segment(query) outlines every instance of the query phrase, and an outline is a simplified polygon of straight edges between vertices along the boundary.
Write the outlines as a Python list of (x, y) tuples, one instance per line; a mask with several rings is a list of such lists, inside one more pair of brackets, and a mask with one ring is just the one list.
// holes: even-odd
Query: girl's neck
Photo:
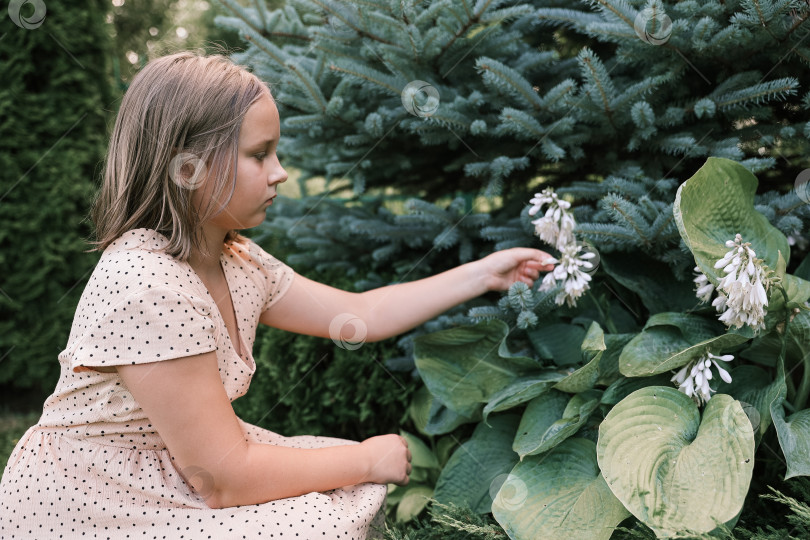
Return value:
[(193, 249), (187, 261), (201, 277), (216, 276), (221, 275), (221, 269), (220, 260), (227, 232), (213, 224), (207, 224), (202, 227), (201, 241), (203, 246), (202, 250)]

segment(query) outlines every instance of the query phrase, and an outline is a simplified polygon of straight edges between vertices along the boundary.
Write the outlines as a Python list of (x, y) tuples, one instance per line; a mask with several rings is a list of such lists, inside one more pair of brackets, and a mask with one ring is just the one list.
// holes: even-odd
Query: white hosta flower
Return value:
[(709, 382), (713, 377), (711, 369), (712, 363), (717, 370), (722, 380), (729, 384), (732, 380), (730, 374), (718, 364), (717, 359), (728, 363), (735, 358), (730, 354), (718, 356), (708, 353), (689, 363), (676, 373), (670, 380), (679, 385), (678, 390), (695, 400), (699, 406), (709, 401), (714, 390), (710, 389)]
[(715, 287), (702, 272), (698, 266), (693, 269), (698, 274), (693, 281), (696, 285), (696, 296), (700, 299), (701, 303), (709, 302), (713, 293), (714, 293)]
[(756, 254), (750, 247), (750, 243), (743, 243), (741, 235), (737, 234), (734, 240), (726, 241), (726, 246), (732, 249), (713, 266), (717, 269), (722, 269), (725, 275), (718, 284), (718, 297), (711, 303), (721, 314), (719, 318), (726, 326), (739, 328), (747, 323), (755, 332), (764, 328), (765, 307), (768, 305), (767, 292), (771, 282), (767, 277), (767, 272), (762, 260), (756, 258)]
[(594, 264), (589, 261), (597, 255), (592, 252), (585, 252), (581, 253), (583, 246), (572, 242), (561, 248), (560, 259), (550, 259), (547, 263), (556, 265), (553, 271), (547, 273), (538, 290), (543, 291), (551, 290), (556, 285), (558, 281), (562, 283), (563, 288), (555, 298), (556, 305), (562, 305), (564, 301), (571, 307), (576, 306), (576, 300), (589, 289), (591, 278), (587, 271), (592, 269)]
[(543, 217), (532, 221), (535, 226), (535, 232), (543, 241), (560, 249), (574, 241), (573, 229), (577, 225), (573, 215), (569, 210), (571, 204), (567, 201), (559, 199), (551, 188), (546, 188), (541, 193), (537, 193), (529, 202), (533, 205), (528, 212), (532, 216), (543, 210), (543, 206), (548, 205)]

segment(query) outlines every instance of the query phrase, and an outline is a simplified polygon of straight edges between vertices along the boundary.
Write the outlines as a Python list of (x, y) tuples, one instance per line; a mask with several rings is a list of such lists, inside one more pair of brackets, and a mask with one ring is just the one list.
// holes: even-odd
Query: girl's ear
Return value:
[(175, 147), (171, 151), (171, 158), (169, 164), (169, 174), (172, 180), (178, 185), (183, 188), (191, 190), (198, 188), (207, 176), (208, 167), (202, 158), (193, 153), (187, 152), (180, 152)]

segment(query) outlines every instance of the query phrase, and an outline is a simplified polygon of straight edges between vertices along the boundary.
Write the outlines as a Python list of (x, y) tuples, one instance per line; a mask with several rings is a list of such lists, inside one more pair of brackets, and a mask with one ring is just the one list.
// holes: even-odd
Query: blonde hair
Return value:
[[(187, 51), (152, 59), (133, 79), (124, 95), (115, 122), (104, 163), (102, 184), (91, 207), (91, 218), (95, 226), (95, 247), (87, 251), (101, 251), (128, 230), (139, 228), (155, 229), (170, 240), (163, 251), (183, 261), (187, 260), (193, 249), (201, 250), (201, 224), (217, 213), (210, 201), (219, 200), (222, 193), (229, 189), (227, 204), (234, 193), (240, 125), (249, 107), (265, 94), (270, 95), (269, 88), (256, 76), (221, 54), (207, 56)], [(213, 188), (209, 204), (198, 212), (190, 200), (194, 186), (172, 178), (172, 158), (180, 152), (192, 155), (206, 165)], [(244, 240), (235, 229), (227, 233), (225, 241)]]

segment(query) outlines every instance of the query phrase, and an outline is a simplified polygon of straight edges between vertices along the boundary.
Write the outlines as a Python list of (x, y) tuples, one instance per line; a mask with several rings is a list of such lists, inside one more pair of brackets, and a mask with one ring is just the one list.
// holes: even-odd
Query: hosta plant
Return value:
[[(418, 427), (426, 435), (472, 433), (446, 461), (432, 495), (438, 502), (465, 505), (482, 514), (490, 511), (511, 539), (608, 539), (620, 523), (632, 515), (662, 538), (704, 534), (734, 526), (741, 513), (761, 443), (781, 450), (786, 464), (785, 478), (810, 474), (810, 409), (806, 408), (810, 385), (810, 282), (803, 263), (793, 275), (786, 271), (792, 258), (787, 238), (753, 207), (758, 180), (745, 166), (727, 159), (711, 158), (679, 188), (671, 211), (684, 245), (694, 258), (697, 275), (692, 288), (647, 263), (643, 253), (610, 254), (589, 276), (590, 288), (575, 291), (582, 302), (559, 304), (562, 283), (525, 290), (517, 283), (509, 298), (521, 297), (521, 327), (510, 327), (505, 318), (492, 317), (415, 338), (414, 357), (427, 390), (417, 395), (414, 405), (425, 413)], [(534, 221), (539, 239), (560, 253), (576, 242), (576, 227), (567, 219), (570, 203), (544, 192), (530, 202), (536, 206), (550, 204), (546, 214)], [(622, 302), (604, 293), (607, 288)]]

